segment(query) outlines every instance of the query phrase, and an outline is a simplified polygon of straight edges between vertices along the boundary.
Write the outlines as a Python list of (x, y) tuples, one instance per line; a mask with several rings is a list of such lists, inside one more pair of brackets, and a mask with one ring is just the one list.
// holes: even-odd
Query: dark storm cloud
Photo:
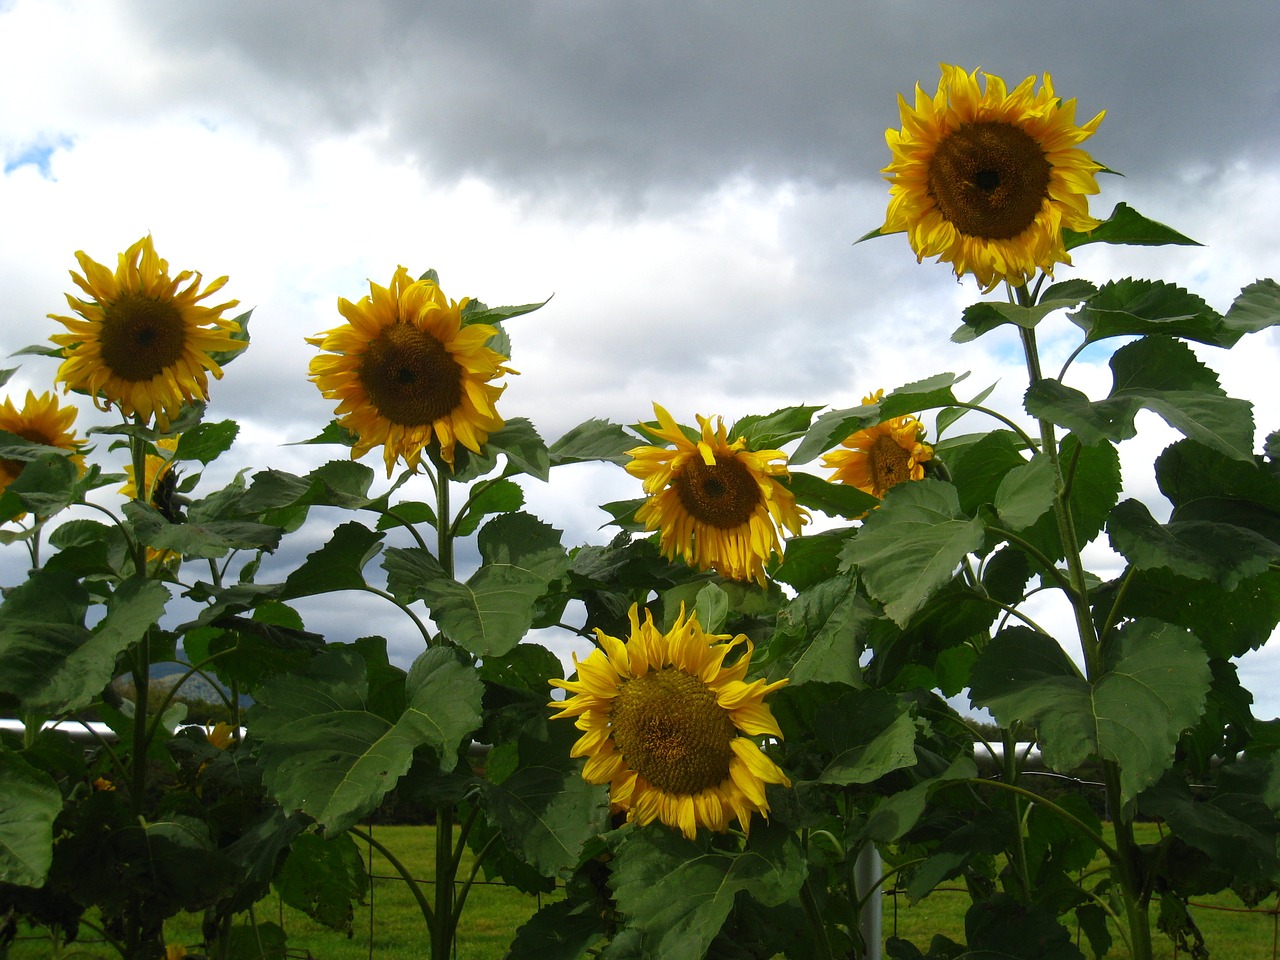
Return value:
[(590, 200), (702, 190), (734, 175), (828, 185), (870, 177), (887, 160), (882, 131), (896, 120), (895, 94), (936, 85), (939, 60), (988, 69), (1013, 83), (1032, 73), (1053, 72), (1058, 93), (1078, 99), (1081, 122), (1105, 107), (1111, 117), (1094, 143), (1113, 169), (1159, 171), (1238, 155), (1267, 156), (1280, 139), (1269, 117), (1280, 91), (1272, 50), (1280, 25), (1280, 5), (1245, 2), (1136, 4), (963, 2), (848, 3), (700, 2), (599, 3), (577, 2), (364, 3), (312, 2), (173, 4), (139, 0), (139, 27), (159, 32), (157, 48), (225, 58), (251, 72), (243, 77), (209, 73), (196, 97), (229, 98), (271, 127), (294, 126), (294, 135), (371, 126), (386, 130), (388, 151), (416, 159), (438, 177), (477, 175), (513, 189)]

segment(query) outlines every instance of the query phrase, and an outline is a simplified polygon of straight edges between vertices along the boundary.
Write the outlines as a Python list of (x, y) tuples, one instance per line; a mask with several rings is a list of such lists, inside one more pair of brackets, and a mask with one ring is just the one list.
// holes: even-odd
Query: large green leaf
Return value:
[(48, 518), (74, 504), (82, 501), (98, 475), (95, 467), (82, 478), (75, 464), (70, 461), (64, 451), (63, 455), (43, 456), (25, 463), (19, 475), (11, 481), (0, 495), (0, 521), (12, 519), (26, 513)]
[[(1280, 559), (1280, 540), (1270, 539), (1261, 532), (1243, 524), (1218, 522), (1210, 520), (1172, 520), (1165, 524), (1157, 523), (1144, 504), (1136, 500), (1125, 500), (1112, 511), (1108, 531), (1112, 547), (1125, 557), (1133, 567), (1140, 570), (1167, 569), (1177, 576), (1193, 579), (1212, 580), (1228, 590), (1234, 590), (1241, 581), (1260, 575)], [(1275, 516), (1271, 515), (1272, 527), (1278, 527)]]
[(973, 903), (965, 916), (965, 933), (969, 949), (962, 956), (969, 960), (1084, 960), (1084, 955), (1072, 940), (1072, 934), (1052, 911), (1040, 905), (1023, 903), (1008, 894), (1000, 893), (986, 900)]
[(994, 496), (993, 505), (1001, 522), (1006, 528), (1016, 532), (1032, 525), (1051, 509), (1055, 497), (1054, 472), (1049, 456), (1038, 452), (1030, 461), (1015, 467), (1002, 478)]
[(528, 419), (518, 417), (507, 420), (502, 428), (489, 436), (486, 446), (489, 452), (500, 452), (505, 454), (510, 464), (519, 471), (541, 480), (547, 480), (551, 463), (547, 446)]
[(387, 574), (388, 590), (402, 603), (410, 603), (424, 598), (423, 586), (429, 582), (448, 578), (447, 574), (438, 560), (426, 549), (418, 547), (399, 548), (391, 547), (385, 550), (382, 565)]
[(822, 511), (830, 516), (851, 519), (860, 518), (879, 505), (880, 500), (876, 497), (850, 485), (832, 483), (807, 473), (793, 473), (784, 481), (794, 495), (798, 504), (805, 507)]
[(1271, 765), (1261, 761), (1243, 761), (1226, 768), (1222, 784), (1209, 796), (1194, 797), (1185, 781), (1175, 774), (1168, 774), (1142, 796), (1140, 805), (1143, 812), (1166, 820), (1179, 838), (1205, 852), (1213, 861), (1241, 880), (1254, 883), (1280, 883), (1280, 857), (1277, 853), (1277, 842), (1280, 838), (1280, 822), (1261, 797)]
[(781, 827), (756, 825), (750, 845), (742, 853), (708, 848), (664, 829), (628, 830), (616, 851), (610, 885), (628, 925), (642, 932), (642, 957), (659, 960), (702, 960), (741, 891), (767, 906), (777, 905), (795, 896), (806, 876), (805, 858), (795, 837)]
[(271, 469), (256, 473), (244, 498), (243, 509), (249, 513), (258, 513), (290, 507), (321, 505), (358, 509), (368, 506), (376, 500), (368, 496), (374, 476), (373, 470), (362, 464), (347, 460), (336, 460), (325, 464), (302, 477)]
[(0, 611), (0, 671), (4, 690), (16, 696), (25, 711), (56, 713), (81, 709), (93, 700), (114, 675), (117, 656), (140, 639), (158, 621), (170, 596), (162, 583), (141, 578), (125, 580), (108, 599), (106, 614), (91, 632), (83, 624), (89, 598), (75, 578), (67, 574), (37, 571), (27, 582), (11, 591)]
[[(1011, 324), (1027, 329), (1033, 329), (1047, 316), (1055, 311), (1075, 306), (1084, 296), (1067, 296), (1059, 298), (1044, 298), (1032, 307), (1012, 303), (993, 301), (982, 301), (966, 308), (962, 315), (963, 323), (951, 336), (952, 341), (958, 343), (968, 342), (1002, 325)], [(1093, 290), (1081, 288), (1079, 292), (1085, 296)]]
[(369, 674), (365, 659), (353, 648), (335, 648), (319, 656), (297, 673), (278, 676), (260, 686), (248, 722), (260, 744), (259, 751), (268, 788), (286, 809), (301, 810), (319, 822), (328, 836), (336, 835), (373, 810), (409, 767), (416, 748), (430, 745), (441, 757), (453, 757), (462, 739), (479, 726), (482, 687), (472, 668), (446, 647), (428, 649), (414, 663), (405, 682), (406, 708), (402, 716), (390, 718), (371, 711)]
[(196, 461), (207, 465), (231, 447), (239, 431), (239, 425), (234, 419), (212, 423), (202, 422), (180, 436), (174, 455), (175, 459), (183, 461)]
[(1254, 427), (1250, 403), (1225, 396), (1214, 373), (1199, 361), (1186, 343), (1166, 337), (1145, 337), (1119, 348), (1110, 360), (1114, 385), (1108, 398), (1094, 403), (1084, 394), (1055, 380), (1039, 380), (1028, 389), (1024, 403), (1031, 416), (1047, 419), (1076, 432), (1087, 445), (1102, 440), (1120, 441), (1137, 435), (1134, 419), (1140, 409), (1152, 410), (1179, 432), (1236, 459), (1252, 461)]
[(904, 702), (884, 691), (865, 689), (847, 692), (835, 701), (821, 706), (817, 714), (817, 739), (830, 759), (818, 778), (819, 782), (843, 785), (870, 783), (893, 771), (915, 764), (915, 724)]
[(57, 785), (49, 775), (34, 767), (13, 751), (0, 747), (0, 882), (35, 887), (43, 885), (52, 862), (53, 850), (53, 823), (62, 810), (62, 797)]
[(1148, 219), (1124, 202), (1116, 203), (1110, 216), (1091, 231), (1079, 232), (1068, 229), (1063, 230), (1064, 247), (1068, 250), (1090, 243), (1103, 242), (1111, 244), (1136, 245), (1201, 245), (1164, 224)]
[(727, 433), (731, 441), (740, 437), (746, 440), (747, 450), (777, 449), (804, 435), (808, 428), (813, 416), (822, 407), (816, 406), (793, 406), (778, 410), (766, 416), (748, 415), (734, 423)]
[(492, 481), (487, 481), (474, 487), (463, 509), (455, 519), (453, 532), (455, 537), (467, 537), (476, 530), (485, 517), (492, 514), (515, 511), (525, 504), (524, 490), (513, 481), (505, 478), (500, 478)]
[(968, 515), (976, 514), (982, 505), (992, 503), (1005, 476), (1027, 463), (1025, 446), (1015, 433), (1004, 430), (996, 430), (984, 435), (948, 462), (952, 482), (957, 490), (961, 509)]
[(1171, 624), (1145, 619), (1125, 624), (1111, 645), (1104, 674), (1092, 684), (1085, 680), (1054, 639), (1018, 626), (1001, 631), (984, 650), (971, 674), (972, 702), (991, 711), (1004, 727), (1022, 721), (1036, 726), (1046, 764), (1059, 772), (1073, 771), (1092, 754), (1120, 765), (1122, 798), (1126, 803), (1157, 779), (1169, 765), (1180, 733), (1194, 724), (1202, 710), (1211, 679), (1207, 658), (1195, 636)]
[(1230, 499), (1245, 502), (1280, 515), (1280, 477), (1256, 460), (1246, 461), (1229, 457), (1217, 450), (1191, 440), (1183, 439), (1169, 446), (1155, 460), (1156, 477), (1160, 490), (1180, 511), (1198, 501)]
[(854, 432), (890, 419), (933, 408), (953, 406), (957, 401), (950, 388), (968, 375), (944, 373), (899, 388), (886, 396), (878, 403), (831, 411), (820, 416), (814, 423), (790, 458), (791, 463), (805, 463), (834, 448)]
[(560, 532), (528, 514), (513, 513), (496, 516), (481, 529), (478, 542), (484, 564), (464, 583), (451, 579), (432, 579), (422, 584), (420, 590), (437, 624), (451, 640), (479, 657), (500, 656), (514, 647), (532, 626), (538, 600), (544, 595), (550, 583), (568, 571), (571, 561), (560, 544)]
[(609, 798), (607, 787), (587, 783), (581, 776), (579, 762), (570, 759), (569, 752), (579, 733), (568, 723), (552, 725), (547, 741), (524, 735), (518, 744), (519, 766), (499, 783), (487, 783), (485, 789), (485, 809), (492, 822), (501, 828), (506, 843), (544, 876), (555, 876), (574, 867), (587, 840), (609, 830)]
[(291, 572), (287, 578), (279, 599), (291, 599), (349, 589), (358, 590), (367, 586), (362, 570), (379, 551), (384, 535), (369, 529), (354, 520), (338, 525), (328, 542), (318, 550), (308, 555), (302, 564)]
[(859, 534), (844, 547), (842, 559), (856, 568), (869, 593), (884, 604), (886, 615), (903, 627), (934, 591), (946, 583), (965, 556), (983, 547), (985, 536), (982, 521), (962, 515), (955, 486), (941, 481), (927, 479), (898, 485), (887, 492), (882, 508), (867, 518)]
[(1107, 283), (1078, 310), (1071, 315), (1071, 320), (1085, 331), (1085, 343), (1091, 343), (1112, 337), (1124, 336), (1167, 335), (1219, 346), (1230, 346), (1242, 334), (1227, 329), (1223, 317), (1211, 309), (1203, 299), (1178, 286), (1167, 282), (1127, 278)]
[(1280, 285), (1272, 279), (1262, 279), (1254, 282), (1245, 287), (1232, 303), (1224, 318), (1224, 322), (1228, 329), (1241, 334), (1255, 332), (1280, 324)]
[(235, 550), (257, 550), (274, 551), (279, 544), (283, 531), (277, 526), (246, 521), (226, 520), (174, 523), (165, 518), (157, 509), (134, 499), (124, 505), (123, 510), (141, 541), (154, 549), (175, 551), (186, 557), (218, 559)]
[(862, 686), (859, 661), (868, 625), (877, 616), (857, 589), (854, 579), (846, 576), (831, 579), (808, 588), (779, 613), (777, 627), (758, 663), (772, 680), (788, 675), (793, 685), (815, 680), (840, 682), (853, 686)]
[[(1077, 436), (1069, 433), (1060, 444), (1059, 456), (1067, 484), (1067, 499), (1077, 542), (1082, 545), (1091, 542), (1103, 529), (1106, 521), (1122, 490), (1122, 479), (1119, 454), (1116, 446), (1104, 441), (1082, 446)], [(1051, 560), (1061, 560), (1065, 555), (1056, 516), (1049, 511), (1031, 526), (1019, 532), (1022, 539), (1028, 542)]]
[(620, 426), (609, 421), (592, 418), (574, 427), (551, 445), (548, 451), (551, 465), (586, 462), (604, 461), (621, 465), (628, 461), (627, 451), (640, 445), (636, 437)]
[(505, 960), (592, 960), (599, 956), (598, 945), (606, 936), (606, 925), (595, 903), (576, 903), (571, 900), (560, 900), (545, 905), (517, 930)]
[(360, 851), (349, 833), (341, 833), (327, 840), (314, 833), (304, 833), (293, 840), (287, 857), (274, 881), (276, 889), (284, 903), (301, 911), (325, 926), (349, 935), (353, 934), (354, 904), (362, 902), (369, 883)]

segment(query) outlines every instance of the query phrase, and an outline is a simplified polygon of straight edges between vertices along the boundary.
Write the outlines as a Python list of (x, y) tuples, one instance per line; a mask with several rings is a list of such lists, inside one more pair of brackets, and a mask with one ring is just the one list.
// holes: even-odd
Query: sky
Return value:
[[(196, 3), (152, 0), (0, 0), (0, 352), (6, 355), (57, 333), (77, 249), (104, 263), (147, 232), (173, 268), (231, 277), (223, 293), (254, 309), (251, 348), (212, 389), (210, 419), (236, 418), (242, 433), (225, 466), (305, 471), (334, 450), (284, 445), (316, 435), (333, 410), (306, 377), (313, 350), (302, 338), (339, 325), (337, 298), (357, 299), (403, 264), (415, 275), (434, 267), (446, 294), (495, 304), (550, 303), (510, 323), (514, 369), (500, 412), (529, 418), (548, 442), (591, 415), (632, 424), (659, 402), (685, 423), (699, 413), (729, 419), (799, 403), (843, 407), (937, 372), (969, 372), (969, 394), (995, 383), (994, 404), (1018, 412), (1025, 380), (1016, 344), (997, 335), (959, 346), (948, 339), (979, 290), (942, 265), (917, 263), (902, 235), (854, 244), (883, 221), (887, 201), (885, 128), (899, 125), (896, 95), (936, 87), (940, 61), (987, 70), (1011, 83), (1047, 71), (1080, 120), (1107, 111), (1088, 151), (1122, 177), (1105, 176), (1090, 211), (1103, 218), (1120, 200), (1200, 241), (1204, 247), (1082, 248), (1057, 278), (1145, 277), (1182, 283), (1223, 311), (1246, 283), (1280, 273), (1279, 69), (1274, 56), (1280, 5), (1250, 2), (868, 2), (477, 0), (463, 4), (401, 0)], [(608, 539), (597, 503), (639, 496), (638, 484), (616, 467), (568, 467), (528, 489), (529, 508), (564, 531), (566, 544)], [(1254, 401), (1259, 441), (1280, 425), (1280, 336), (1268, 330), (1230, 352), (1199, 350), (1231, 394)], [(1144, 413), (1141, 437), (1122, 446), (1127, 494), (1157, 501), (1150, 460), (1174, 436)], [(1259, 717), (1280, 715), (1280, 639), (1240, 663)], [(365, 600), (344, 597), (312, 602), (307, 625), (338, 638), (367, 631)], [(51, 388), (55, 362), (18, 356), (9, 396)], [(1101, 359), (1076, 365), (1072, 386), (1105, 394), (1110, 374)], [(392, 650), (405, 663), (417, 652), (409, 635), (390, 634)], [(1104, 577), (1120, 567), (1101, 546), (1087, 556)], [(1046, 350), (1070, 349), (1045, 331)]]

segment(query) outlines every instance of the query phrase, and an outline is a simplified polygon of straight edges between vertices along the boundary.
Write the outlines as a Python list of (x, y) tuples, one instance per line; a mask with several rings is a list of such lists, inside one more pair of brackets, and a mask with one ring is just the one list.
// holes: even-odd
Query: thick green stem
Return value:
[[(1042, 418), (1039, 422), (1042, 452), (1050, 459), (1054, 487), (1053, 510), (1067, 567), (1067, 575), (1071, 588), (1066, 593), (1071, 604), (1085, 665), (1085, 678), (1091, 685), (1099, 682), (1106, 670), (1105, 653), (1091, 614), (1089, 593), (1079, 543), (1069, 502), (1069, 495), (1057, 443), (1055, 424)], [(1149, 898), (1143, 887), (1141, 868), (1131, 822), (1122, 808), (1119, 767), (1114, 761), (1104, 760), (1103, 766), (1116, 840), (1113, 874), (1122, 894), (1133, 960), (1151, 960)], [(1034, 385), (1042, 376), (1034, 329), (1019, 328), (1023, 343), (1030, 383)], [(1031, 306), (1034, 298), (1023, 285), (1016, 289), (1018, 303)]]
[(434, 911), (437, 921), (431, 937), (431, 960), (448, 960), (452, 947), (456, 926), (454, 912), (453, 836), (454, 812), (452, 806), (440, 806), (436, 812), (435, 887)]

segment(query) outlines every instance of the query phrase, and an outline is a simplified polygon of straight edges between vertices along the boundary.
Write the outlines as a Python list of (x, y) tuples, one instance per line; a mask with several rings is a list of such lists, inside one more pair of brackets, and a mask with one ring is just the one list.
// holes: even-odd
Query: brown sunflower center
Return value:
[(186, 326), (181, 312), (172, 300), (150, 298), (138, 293), (126, 293), (104, 306), (104, 317), (100, 338), (101, 359), (114, 375), (131, 382), (147, 381), (171, 367), (182, 357), (186, 340)]
[(748, 522), (762, 498), (756, 481), (745, 464), (736, 458), (720, 459), (713, 465), (707, 465), (699, 456), (690, 461), (673, 481), (673, 485), (684, 508), (696, 519), (720, 529), (731, 529)]
[(894, 440), (891, 435), (879, 435), (871, 446), (868, 459), (869, 469), (874, 489), (883, 492), (900, 483), (910, 479), (910, 467), (911, 451), (905, 449)]
[(381, 416), (403, 426), (423, 426), (445, 417), (460, 404), (463, 396), (463, 370), (437, 337), (410, 324), (395, 323), (386, 326), (364, 353), (359, 369), (360, 381)]
[(1010, 239), (1020, 234), (1033, 223), (1048, 193), (1051, 166), (1038, 142), (1021, 128), (1004, 122), (983, 122), (963, 125), (940, 141), (928, 167), (929, 190), (944, 218), (965, 235), (988, 240)]
[(728, 777), (732, 752), (730, 744), (737, 731), (731, 718), (702, 680), (672, 666), (626, 682), (614, 701), (611, 717), (611, 737), (629, 767), (661, 790), (678, 795), (691, 795), (720, 784)]

